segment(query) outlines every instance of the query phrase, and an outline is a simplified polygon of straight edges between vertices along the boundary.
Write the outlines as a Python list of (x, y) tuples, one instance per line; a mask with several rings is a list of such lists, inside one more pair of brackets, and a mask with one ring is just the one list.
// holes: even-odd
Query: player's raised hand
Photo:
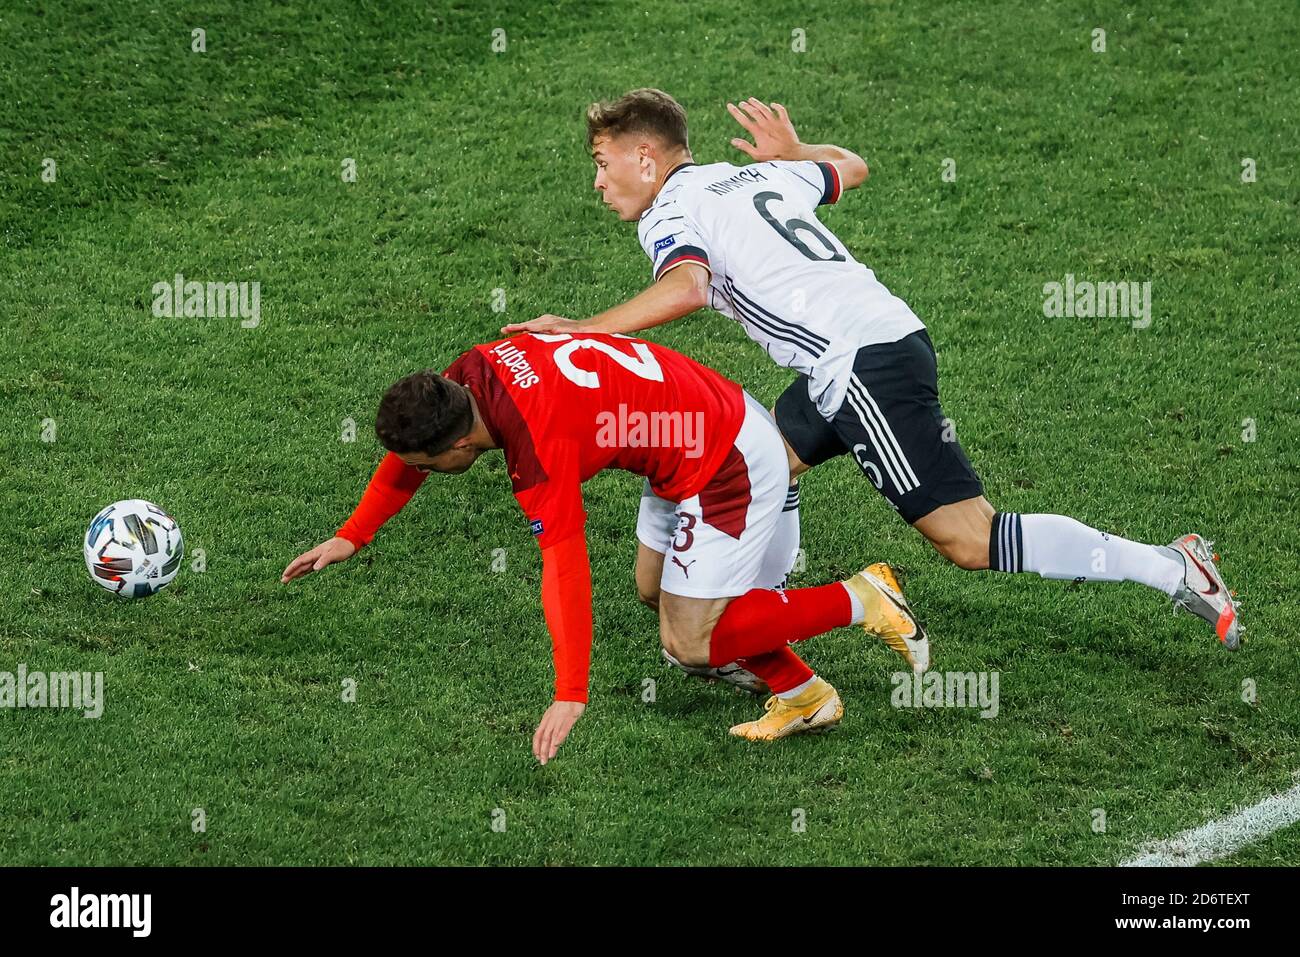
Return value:
[(286, 583), (294, 579), (319, 570), (331, 564), (347, 560), (357, 551), (356, 546), (346, 539), (336, 536), (295, 558), (282, 573), (281, 582)]
[(543, 766), (556, 755), (559, 747), (567, 737), (575, 723), (585, 710), (586, 705), (578, 702), (554, 701), (544, 714), (533, 738), (532, 747), (534, 755)]
[(573, 319), (547, 314), (521, 323), (512, 323), (502, 327), (501, 332), (505, 334), (512, 334), (524, 332), (571, 332), (580, 330), (580, 324)]
[(751, 97), (737, 105), (728, 102), (727, 107), (732, 116), (753, 138), (753, 144), (742, 138), (732, 138), (731, 144), (758, 161), (793, 158), (800, 142), (784, 107), (776, 102), (769, 105)]

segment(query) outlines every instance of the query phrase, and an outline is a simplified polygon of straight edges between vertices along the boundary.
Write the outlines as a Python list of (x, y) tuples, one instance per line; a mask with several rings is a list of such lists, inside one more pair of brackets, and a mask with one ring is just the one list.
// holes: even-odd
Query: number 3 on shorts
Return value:
[(694, 540), (694, 534), (692, 530), (697, 521), (696, 515), (677, 511), (678, 527), (672, 545), (673, 550), (681, 552), (689, 550)]

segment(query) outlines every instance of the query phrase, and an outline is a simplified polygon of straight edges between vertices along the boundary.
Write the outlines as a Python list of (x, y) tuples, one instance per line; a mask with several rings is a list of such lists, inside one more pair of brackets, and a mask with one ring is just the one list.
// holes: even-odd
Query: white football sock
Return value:
[(1066, 516), (1047, 514), (996, 513), (990, 543), (990, 567), (995, 570), (1035, 572), (1048, 579), (1138, 582), (1172, 596), (1183, 579), (1185, 570), (1182, 560), (1169, 548), (1132, 541), (1102, 532)]
[(865, 608), (855, 591), (849, 587), (846, 582), (839, 583), (844, 587), (850, 599), (852, 610), (852, 619), (850, 624), (861, 624), (865, 619)]
[(789, 700), (799, 696), (805, 691), (818, 679), (815, 674), (802, 683), (793, 688), (786, 691), (776, 693), (777, 697), (785, 700)]

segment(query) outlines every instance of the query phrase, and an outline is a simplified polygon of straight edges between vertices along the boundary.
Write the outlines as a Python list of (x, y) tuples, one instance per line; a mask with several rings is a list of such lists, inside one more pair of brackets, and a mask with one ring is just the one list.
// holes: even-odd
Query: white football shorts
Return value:
[(770, 413), (756, 400), (745, 392), (745, 416), (733, 448), (710, 482), (697, 495), (678, 503), (655, 496), (647, 483), (638, 509), (637, 536), (642, 544), (666, 556), (660, 584), (663, 591), (676, 595), (699, 598), (737, 597), (754, 588), (775, 588), (783, 583), (793, 556), (775, 554), (771, 547), (789, 488), (789, 469), (784, 442)]

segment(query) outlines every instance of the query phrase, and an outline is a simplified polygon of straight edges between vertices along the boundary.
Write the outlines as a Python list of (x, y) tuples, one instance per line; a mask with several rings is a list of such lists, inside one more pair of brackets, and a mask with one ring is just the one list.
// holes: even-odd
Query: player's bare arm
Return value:
[[(710, 269), (699, 263), (685, 260), (665, 271), (656, 282), (632, 299), (587, 319), (575, 320), (549, 314), (524, 322), (503, 326), (503, 334), (523, 332), (594, 332), (630, 334), (680, 319), (709, 304)], [(593, 159), (598, 169), (594, 187), (601, 193), (603, 202), (627, 221), (639, 217), (649, 206), (675, 168), (692, 160), (688, 150), (670, 148), (650, 137), (623, 134), (597, 136), (593, 142)], [(765, 104), (753, 97), (738, 104), (727, 104), (732, 115), (753, 138), (753, 142), (734, 137), (731, 144), (756, 160), (810, 160), (832, 164), (844, 189), (856, 188), (868, 178), (867, 162), (853, 152), (831, 144), (812, 145), (801, 143), (783, 104)]]
[(709, 301), (709, 269), (692, 262), (684, 262), (663, 275), (659, 280), (630, 300), (590, 318), (579, 321), (552, 315), (545, 315), (526, 322), (507, 325), (501, 330), (505, 334), (524, 332), (577, 332), (630, 333), (660, 325), (683, 317), (707, 305)]
[(800, 142), (785, 107), (778, 103), (766, 104), (752, 97), (737, 104), (728, 103), (727, 108), (731, 115), (753, 138), (753, 144), (742, 138), (733, 138), (730, 143), (757, 161), (784, 160), (794, 161), (805, 160), (831, 163), (837, 169), (843, 189), (856, 188), (867, 179), (869, 172), (866, 162), (858, 155), (841, 147), (829, 144), (811, 145)]

